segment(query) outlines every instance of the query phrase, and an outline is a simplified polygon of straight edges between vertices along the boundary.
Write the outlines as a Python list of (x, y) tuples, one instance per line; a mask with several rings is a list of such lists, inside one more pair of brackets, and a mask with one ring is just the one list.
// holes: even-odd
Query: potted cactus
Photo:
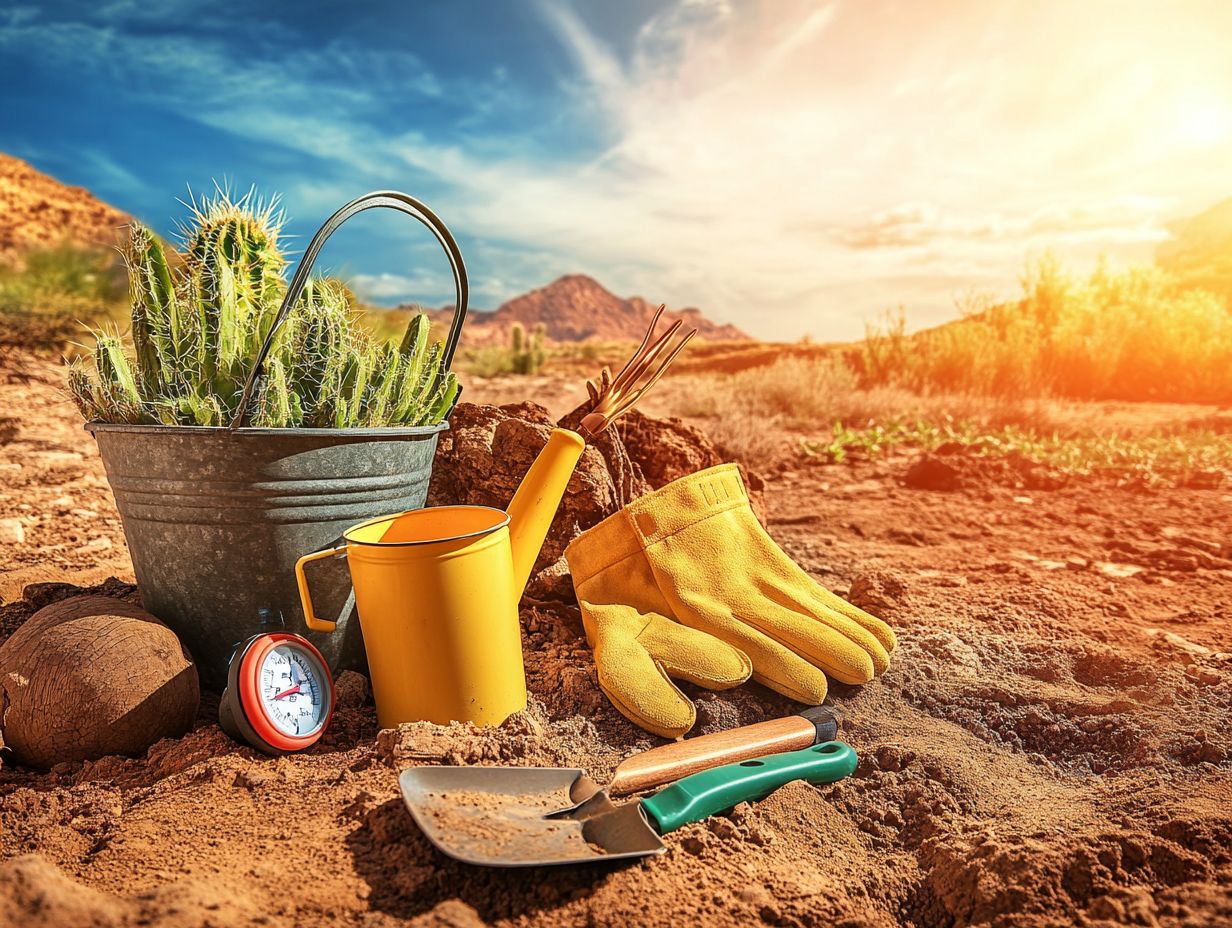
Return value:
[[(448, 229), (423, 204), (402, 193), (380, 192), (356, 199), (335, 213), (314, 236), (289, 285), (279, 238), (280, 215), (251, 196), (234, 199), (223, 193), (195, 207), (183, 230), (183, 254), (168, 251), (146, 227), (132, 225), (125, 251), (132, 305), (131, 345), (116, 331), (97, 331), (93, 356), (69, 362), (69, 390), (95, 438), (119, 509), (145, 606), (174, 629), (193, 652), (206, 685), (222, 683), (232, 646), (270, 621), (307, 634), (296, 593), (293, 566), (299, 555), (330, 545), (345, 528), (363, 519), (424, 505), (436, 442), (460, 393), (456, 377), (448, 369), (466, 311), (467, 287), (462, 258)], [(398, 209), (425, 223), (444, 247), (454, 273), (458, 307), (446, 342), (431, 342), (427, 317), (416, 315), (399, 341), (379, 342), (360, 325), (350, 291), (338, 280), (311, 276), (311, 266), (328, 236), (351, 215), (374, 206)], [(363, 657), (344, 568), (321, 576), (322, 593), (340, 619), (340, 632), (319, 643), (334, 669), (361, 664)]]

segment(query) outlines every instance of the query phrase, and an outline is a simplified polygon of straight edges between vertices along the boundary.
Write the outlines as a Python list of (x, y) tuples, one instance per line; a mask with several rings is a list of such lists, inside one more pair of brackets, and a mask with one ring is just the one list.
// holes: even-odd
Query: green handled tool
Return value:
[(604, 861), (663, 853), (666, 849), (660, 836), (746, 801), (758, 801), (788, 782), (803, 780), (817, 784), (834, 782), (850, 775), (858, 765), (854, 750), (842, 742), (829, 742), (793, 752), (769, 755), (693, 774), (643, 799), (618, 805), (579, 769), (434, 766), (410, 768), (400, 774), (400, 788), (410, 813), (426, 837), (442, 852), (465, 863), (501, 867), (539, 866)]

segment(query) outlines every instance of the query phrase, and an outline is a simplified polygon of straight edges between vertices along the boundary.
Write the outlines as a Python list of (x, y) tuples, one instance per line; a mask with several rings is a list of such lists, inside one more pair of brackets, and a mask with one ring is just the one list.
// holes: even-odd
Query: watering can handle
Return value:
[(456, 294), (454, 315), (444, 347), (441, 372), (448, 371), (457, 346), (468, 305), (468, 282), (462, 255), (454, 238), (442, 221), (423, 203), (410, 195), (395, 191), (376, 191), (356, 198), (337, 210), (315, 233), (297, 267), (290, 284), (246, 382), (239, 406), (229, 428), (236, 429), (246, 424), (252, 397), (277, 331), (299, 298), (308, 281), (315, 261), (326, 240), (349, 218), (359, 212), (376, 207), (391, 208), (412, 216), (429, 228), (445, 250), (453, 273)]
[(304, 568), (307, 563), (331, 557), (345, 556), (347, 549), (345, 545), (308, 554), (298, 559), (295, 566), (297, 584), (306, 625), (313, 631), (332, 632), (336, 629), (336, 622), (318, 618), (315, 614)]

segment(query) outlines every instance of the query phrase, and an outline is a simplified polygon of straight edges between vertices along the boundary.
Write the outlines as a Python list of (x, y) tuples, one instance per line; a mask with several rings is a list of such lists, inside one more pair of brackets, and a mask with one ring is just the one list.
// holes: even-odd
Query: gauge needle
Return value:
[(277, 700), (287, 696), (295, 694), (300, 692), (300, 686), (298, 684), (277, 694), (273, 697)]

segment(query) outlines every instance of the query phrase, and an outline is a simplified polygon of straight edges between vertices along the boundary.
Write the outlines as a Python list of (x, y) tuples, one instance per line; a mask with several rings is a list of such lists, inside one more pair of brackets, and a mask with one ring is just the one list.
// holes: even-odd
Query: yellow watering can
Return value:
[(661, 338), (651, 341), (663, 307), (659, 309), (637, 353), (614, 379), (605, 367), (598, 385), (588, 382), (593, 407), (577, 432), (556, 428), (517, 489), (507, 512), (485, 506), (453, 505), (408, 511), (363, 522), (342, 533), (347, 544), (301, 557), (295, 566), (306, 625), (315, 631), (332, 632), (336, 623), (315, 616), (304, 570), (306, 563), (329, 557), (347, 557), (367, 655), (379, 723), (383, 729), (418, 720), (444, 724), (454, 720), (494, 727), (527, 705), (518, 605), (570, 477), (589, 439), (630, 408), (656, 382), (694, 333), (691, 329), (669, 353), (666, 348), (681, 324), (678, 320)]

